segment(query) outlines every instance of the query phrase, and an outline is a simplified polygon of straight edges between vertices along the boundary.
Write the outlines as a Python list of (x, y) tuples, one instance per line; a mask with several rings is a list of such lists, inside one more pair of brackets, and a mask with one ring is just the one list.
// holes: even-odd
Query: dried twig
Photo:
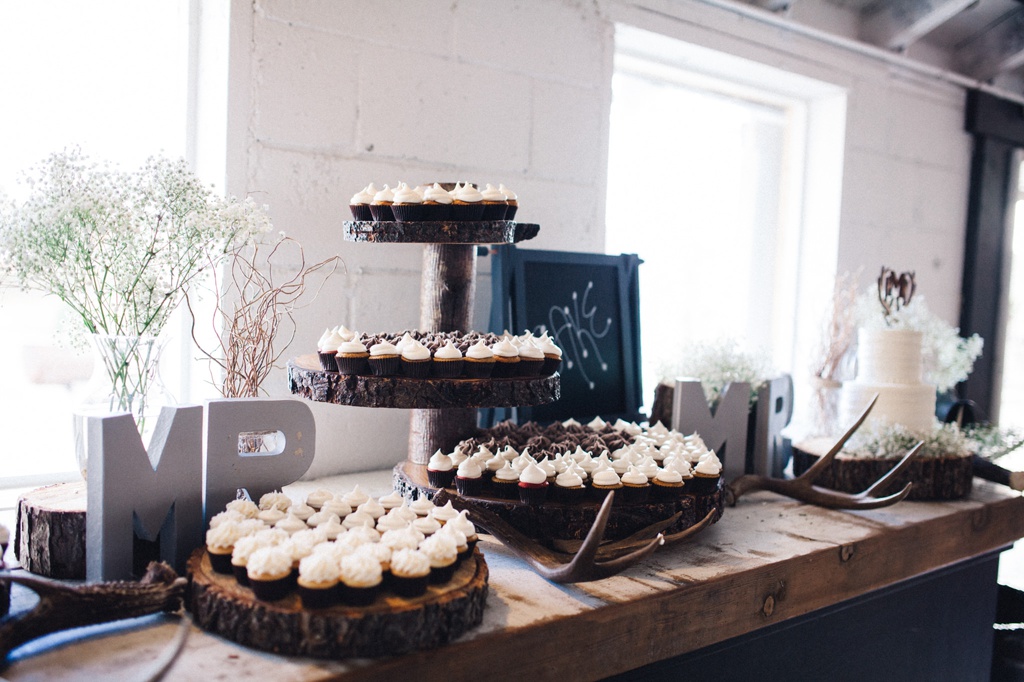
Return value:
[(831, 303), (826, 318), (821, 340), (811, 369), (813, 376), (832, 381), (841, 381), (841, 365), (853, 342), (856, 330), (857, 277), (845, 272), (836, 279)]
[[(192, 338), (199, 350), (211, 363), (211, 378), (223, 397), (257, 397), (262, 391), (262, 383), (295, 338), (294, 312), (315, 300), (324, 285), (342, 263), (340, 257), (334, 256), (312, 265), (307, 265), (303, 248), (299, 242), (282, 234), (275, 243), (239, 245), (229, 256), (229, 265), (222, 283), (216, 276), (214, 283), (217, 300), (210, 322), (215, 334), (215, 346), (207, 349), (197, 337), (196, 316), (191, 297), (185, 297), (192, 316)], [(297, 250), (298, 267), (287, 268), (276, 263), (286, 247)], [(314, 275), (323, 277), (311, 298), (300, 304), (310, 285), (309, 281)], [(291, 271), (282, 277), (277, 275), (282, 270)], [(285, 329), (287, 338), (278, 338)], [(219, 381), (216, 375), (218, 371), (223, 375)]]

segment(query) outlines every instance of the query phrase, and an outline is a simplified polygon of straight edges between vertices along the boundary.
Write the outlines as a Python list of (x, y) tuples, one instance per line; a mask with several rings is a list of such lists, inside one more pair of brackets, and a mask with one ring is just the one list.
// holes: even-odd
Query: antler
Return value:
[(743, 494), (756, 490), (769, 490), (805, 502), (832, 509), (873, 509), (891, 505), (905, 498), (909, 493), (912, 483), (908, 484), (897, 493), (883, 497), (874, 497), (876, 492), (881, 491), (907, 467), (911, 459), (924, 444), (920, 441), (904, 456), (898, 464), (864, 491), (856, 494), (845, 493), (813, 485), (814, 481), (823, 470), (830, 465), (835, 456), (866, 418), (878, 399), (877, 393), (856, 421), (825, 455), (799, 477), (789, 480), (777, 479), (754, 474), (743, 475), (725, 487), (730, 505), (734, 505)]
[[(614, 575), (646, 558), (668, 540), (676, 542), (696, 534), (710, 523), (716, 511), (712, 510), (701, 522), (686, 530), (666, 537), (660, 532), (678, 518), (678, 514), (661, 522), (654, 524), (623, 540), (600, 546), (612, 507), (614, 492), (610, 492), (605, 499), (588, 534), (574, 554), (555, 551), (526, 536), (495, 514), (468, 499), (443, 489), (435, 498), (435, 502), (443, 503), (450, 500), (455, 507), (470, 510), (475, 522), (521, 558), (528, 562), (538, 573), (552, 582), (563, 583), (584, 582), (602, 579)], [(652, 532), (656, 533), (652, 540), (647, 538)]]

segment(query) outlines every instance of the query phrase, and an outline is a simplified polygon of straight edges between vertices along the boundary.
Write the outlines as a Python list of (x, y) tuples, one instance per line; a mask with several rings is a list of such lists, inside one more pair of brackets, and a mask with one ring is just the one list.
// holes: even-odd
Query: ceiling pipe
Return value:
[(1024, 95), (1006, 90), (952, 71), (910, 59), (902, 55), (865, 43), (835, 35), (815, 28), (799, 24), (785, 18), (759, 8), (739, 3), (734, 0), (696, 0), (700, 3), (803, 36), (831, 46), (836, 47), (951, 84), (970, 89), (976, 89), (1000, 98), (1024, 105)]

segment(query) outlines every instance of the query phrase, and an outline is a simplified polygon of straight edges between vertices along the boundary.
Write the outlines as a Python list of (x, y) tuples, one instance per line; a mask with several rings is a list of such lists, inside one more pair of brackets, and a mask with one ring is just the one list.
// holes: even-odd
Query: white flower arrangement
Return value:
[(700, 379), (708, 403), (713, 406), (717, 403), (726, 384), (734, 382), (747, 382), (751, 385), (750, 406), (756, 402), (758, 390), (773, 374), (771, 362), (765, 353), (744, 350), (736, 339), (727, 339), (711, 342), (694, 342), (687, 345), (681, 350), (678, 358), (670, 362), (663, 362), (659, 370), (663, 382), (673, 383), (676, 377), (687, 377)]
[(924, 445), (915, 457), (930, 458), (951, 456), (966, 457), (972, 453), (972, 445), (961, 429), (954, 424), (943, 424), (938, 428), (925, 432), (917, 432), (897, 424), (883, 424), (859, 429), (851, 438), (842, 451), (845, 456), (864, 459), (892, 459), (901, 458), (921, 440)]
[(78, 149), (52, 155), (24, 177), (30, 191), (27, 199), (20, 203), (8, 200), (0, 204), (0, 280), (56, 296), (73, 309), (89, 332), (129, 336), (158, 335), (190, 284), (204, 271), (218, 264), (231, 244), (242, 242), (271, 229), (266, 211), (248, 199), (244, 201), (219, 197), (188, 170), (184, 162), (151, 157), (137, 172), (125, 172), (87, 160)]
[(959, 328), (950, 325), (929, 310), (923, 295), (914, 296), (913, 302), (904, 305), (889, 315), (879, 315), (879, 303), (877, 291), (873, 286), (858, 299), (858, 321), (861, 327), (875, 329), (885, 328), (894, 329), (908, 329), (923, 332), (922, 355), (924, 381), (935, 385), (938, 392), (946, 392), (969, 376), (977, 359), (982, 353), (984, 341), (977, 333), (968, 338), (961, 337)]

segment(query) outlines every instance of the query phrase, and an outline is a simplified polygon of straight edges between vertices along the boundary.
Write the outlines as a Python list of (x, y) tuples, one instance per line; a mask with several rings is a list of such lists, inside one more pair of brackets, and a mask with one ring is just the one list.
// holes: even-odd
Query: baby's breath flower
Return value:
[(750, 405), (756, 402), (758, 390), (772, 374), (771, 362), (765, 354), (744, 351), (736, 339), (727, 339), (703, 343), (698, 342), (692, 343), (680, 351), (678, 360), (673, 363), (665, 363), (660, 369), (660, 374), (665, 380), (672, 381), (677, 377), (692, 377), (700, 379), (707, 400), (710, 405), (716, 404), (727, 383), (736, 382), (748, 382), (751, 387)]

